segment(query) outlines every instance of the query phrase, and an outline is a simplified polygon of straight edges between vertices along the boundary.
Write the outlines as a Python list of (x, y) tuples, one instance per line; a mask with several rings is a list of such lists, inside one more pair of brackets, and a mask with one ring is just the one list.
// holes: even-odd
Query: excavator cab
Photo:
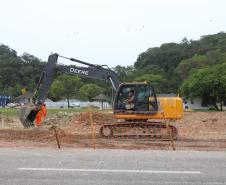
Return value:
[(120, 113), (129, 114), (155, 114), (158, 110), (158, 105), (156, 96), (153, 87), (144, 82), (144, 83), (121, 83), (116, 94), (116, 96), (114, 104), (114, 113), (117, 114), (122, 114)]

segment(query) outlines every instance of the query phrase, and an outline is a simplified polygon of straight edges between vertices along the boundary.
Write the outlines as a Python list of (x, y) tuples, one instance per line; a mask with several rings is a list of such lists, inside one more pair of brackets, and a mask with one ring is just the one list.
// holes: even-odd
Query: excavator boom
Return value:
[[(29, 105), (21, 108), (20, 113), (20, 119), (24, 127), (33, 127), (35, 118), (41, 107), (44, 103), (48, 93), (50, 87), (57, 73), (63, 73), (73, 75), (86, 76), (84, 77), (102, 80), (106, 81), (110, 81), (114, 89), (117, 90), (121, 82), (121, 81), (117, 74), (113, 71), (108, 68), (103, 67), (103, 66), (91, 64), (83, 61), (72, 58), (69, 58), (61, 56), (55, 53), (56, 54), (51, 54), (48, 59), (47, 63), (44, 68), (38, 83), (35, 90), (33, 94), (32, 103), (29, 107)], [(80, 64), (85, 65), (88, 67), (84, 67), (73, 65), (61, 65), (57, 63), (59, 57), (67, 59)]]

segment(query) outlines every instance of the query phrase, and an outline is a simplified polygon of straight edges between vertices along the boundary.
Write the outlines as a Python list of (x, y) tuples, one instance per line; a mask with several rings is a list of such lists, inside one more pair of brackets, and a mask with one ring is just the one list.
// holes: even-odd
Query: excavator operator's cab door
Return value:
[(114, 111), (117, 112), (133, 112), (133, 111), (137, 113), (148, 113), (146, 112), (156, 113), (158, 109), (157, 101), (155, 93), (153, 87), (150, 86), (146, 84), (121, 84), (116, 94), (116, 96), (114, 104)]
[(154, 91), (153, 87), (149, 86), (146, 84), (140, 84), (138, 85), (137, 86), (137, 95), (136, 110), (139, 111), (146, 111), (156, 113), (158, 109), (156, 96)]

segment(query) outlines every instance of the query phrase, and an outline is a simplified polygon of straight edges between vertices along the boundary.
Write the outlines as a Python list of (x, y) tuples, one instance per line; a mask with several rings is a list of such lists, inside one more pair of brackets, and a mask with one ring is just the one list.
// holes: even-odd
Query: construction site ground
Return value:
[[(56, 137), (55, 136), (53, 126), (57, 128), (56, 129), (61, 148), (73, 147), (76, 148), (98, 148), (115, 149), (113, 148), (122, 149), (139, 149), (146, 150), (150, 149), (165, 150), (172, 150), (171, 142), (167, 141), (163, 141), (147, 138), (102, 138), (99, 134), (99, 129), (103, 124), (113, 120), (113, 114), (109, 112), (92, 112), (92, 116), (94, 124), (90, 124), (89, 113), (87, 112), (77, 113), (79, 112), (74, 113), (58, 112), (57, 114), (53, 114), (46, 119), (41, 126), (33, 128), (24, 128), (17, 117), (1, 115), (0, 118), (0, 147), (57, 147)], [(226, 151), (226, 112), (185, 112), (183, 120), (172, 121), (169, 123), (177, 127), (178, 131), (178, 138), (174, 142), (176, 150), (194, 150), (217, 151)]]

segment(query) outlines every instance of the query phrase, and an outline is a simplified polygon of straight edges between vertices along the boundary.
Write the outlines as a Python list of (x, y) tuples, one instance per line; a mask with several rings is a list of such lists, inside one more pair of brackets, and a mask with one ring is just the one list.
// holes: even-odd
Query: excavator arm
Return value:
[[(55, 53), (50, 55), (42, 73), (38, 83), (33, 94), (32, 103), (32, 105), (21, 108), (20, 113), (20, 119), (24, 127), (33, 127), (34, 125), (34, 121), (38, 112), (39, 112), (47, 97), (48, 92), (51, 85), (57, 73), (60, 73), (83, 76), (89, 78), (97, 79), (106, 81), (110, 81), (113, 88), (114, 88), (116, 91), (119, 86), (121, 82), (117, 74), (113, 71), (108, 68), (103, 67), (105, 66), (96, 65), (81, 61), (73, 58), (69, 58), (61, 56)], [(74, 65), (61, 65), (57, 63), (59, 57), (67, 59), (72, 61), (76, 63), (85, 65), (87, 67), (83, 67)]]

